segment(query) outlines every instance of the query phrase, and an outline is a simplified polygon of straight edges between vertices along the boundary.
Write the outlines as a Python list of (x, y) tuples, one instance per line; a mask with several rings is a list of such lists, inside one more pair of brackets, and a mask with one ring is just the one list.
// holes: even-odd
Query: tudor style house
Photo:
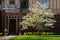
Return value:
[[(60, 18), (59, 12), (60, 14), (60, 0), (0, 0), (0, 31), (4, 33), (4, 30), (7, 29), (8, 30), (8, 34), (17, 34), (19, 29), (19, 22), (23, 21), (22, 20), (22, 16), (26, 15), (29, 11), (29, 7), (33, 5), (31, 4), (35, 4), (37, 1), (40, 2), (40, 6), (41, 8), (44, 3), (45, 5), (45, 7), (52, 10), (55, 14), (55, 17), (57, 21), (55, 24), (55, 30), (53, 31), (57, 31), (60, 32), (60, 20), (59, 16)], [(58, 15), (58, 16), (57, 17), (57, 15)]]

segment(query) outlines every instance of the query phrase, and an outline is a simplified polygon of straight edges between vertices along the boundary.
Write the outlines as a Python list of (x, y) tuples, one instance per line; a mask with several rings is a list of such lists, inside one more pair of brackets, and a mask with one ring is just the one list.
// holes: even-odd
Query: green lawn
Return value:
[(33, 36), (23, 35), (19, 35), (21, 36), (17, 36), (9, 39), (10, 40), (60, 40), (60, 35), (54, 35), (42, 36), (37, 36), (31, 35)]

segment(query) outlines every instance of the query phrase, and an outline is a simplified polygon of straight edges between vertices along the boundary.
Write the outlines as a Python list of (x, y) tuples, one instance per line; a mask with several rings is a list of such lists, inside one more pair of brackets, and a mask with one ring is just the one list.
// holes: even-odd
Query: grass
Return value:
[(51, 35), (41, 36), (29, 35), (19, 35), (21, 36), (17, 36), (9, 39), (10, 40), (60, 40), (60, 35)]

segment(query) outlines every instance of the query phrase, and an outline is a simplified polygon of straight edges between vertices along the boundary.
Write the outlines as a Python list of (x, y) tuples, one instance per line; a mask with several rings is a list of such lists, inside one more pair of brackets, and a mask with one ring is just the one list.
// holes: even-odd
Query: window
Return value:
[(50, 0), (40, 0), (40, 7), (45, 6), (46, 8), (50, 8), (49, 7)]
[(10, 0), (9, 3), (8, 10), (5, 12), (15, 12), (15, 8), (16, 8), (15, 4), (15, 0)]
[(9, 8), (15, 8), (15, 0), (10, 0), (9, 3)]
[(21, 0), (20, 4), (20, 8), (23, 9), (28, 8), (28, 0)]

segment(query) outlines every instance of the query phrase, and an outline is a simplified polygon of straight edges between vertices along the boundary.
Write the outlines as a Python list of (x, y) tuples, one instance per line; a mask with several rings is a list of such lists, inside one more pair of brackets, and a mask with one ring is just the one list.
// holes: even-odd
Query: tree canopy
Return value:
[(32, 5), (29, 9), (30, 12), (25, 16), (21, 18), (24, 20), (21, 22), (20, 21), (20, 25), (22, 25), (22, 29), (25, 30), (23, 29), (28, 29), (28, 27), (31, 27), (37, 30), (43, 30), (51, 28), (54, 28), (54, 26), (53, 26), (55, 21), (54, 18), (54, 14), (50, 9), (44, 8), (44, 4), (42, 8), (40, 8), (40, 5), (37, 1), (37, 3)]

